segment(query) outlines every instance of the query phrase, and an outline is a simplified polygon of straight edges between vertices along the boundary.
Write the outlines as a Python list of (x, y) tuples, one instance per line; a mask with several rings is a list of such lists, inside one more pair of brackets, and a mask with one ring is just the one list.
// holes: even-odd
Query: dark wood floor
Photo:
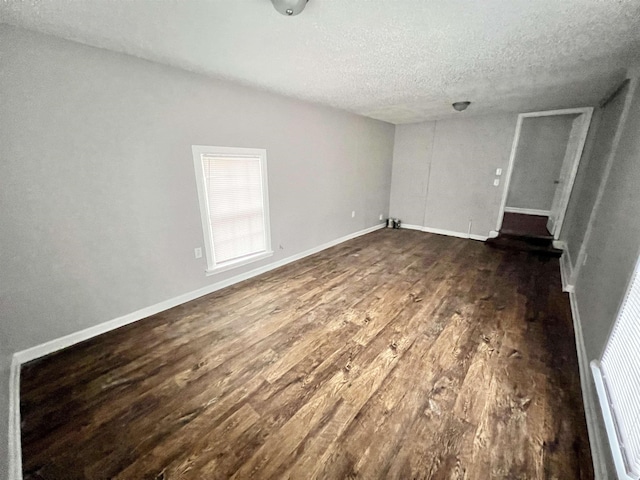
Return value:
[(558, 260), (487, 248), (483, 243), (405, 230), (385, 229), (340, 245), (303, 260), (91, 340), (25, 366), (22, 371), (22, 442), (25, 479), (154, 479), (273, 478), (583, 479), (593, 478), (582, 403), (568, 299), (561, 293)]

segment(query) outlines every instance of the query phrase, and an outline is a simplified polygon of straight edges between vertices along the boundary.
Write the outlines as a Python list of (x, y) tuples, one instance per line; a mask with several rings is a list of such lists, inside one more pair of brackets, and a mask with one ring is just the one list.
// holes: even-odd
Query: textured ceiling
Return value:
[[(300, 15), (288, 18), (277, 13), (268, 0), (0, 0), (0, 21), (97, 46), (297, 98), (328, 105), (394, 123), (404, 123), (451, 116), (507, 111), (518, 112), (594, 104), (616, 85), (627, 66), (640, 63), (640, 0), (311, 0)], [(464, 99), (474, 102), (462, 115), (451, 110), (451, 102)]]

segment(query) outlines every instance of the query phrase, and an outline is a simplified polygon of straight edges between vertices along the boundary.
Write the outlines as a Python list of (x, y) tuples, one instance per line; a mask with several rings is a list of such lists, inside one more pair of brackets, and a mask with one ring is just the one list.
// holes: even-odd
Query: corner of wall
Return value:
[(560, 258), (560, 269), (562, 284), (562, 288), (564, 292), (574, 293), (573, 276), (573, 268), (571, 260), (571, 255), (569, 251), (568, 246), (565, 242), (557, 242), (561, 245), (558, 247), (564, 250)]
[(22, 480), (21, 436), (20, 405), (20, 398), (19, 394), (20, 388), (20, 363), (14, 354), (13, 355), (10, 368), (9, 391), (9, 408), (8, 431), (8, 476), (9, 480)]

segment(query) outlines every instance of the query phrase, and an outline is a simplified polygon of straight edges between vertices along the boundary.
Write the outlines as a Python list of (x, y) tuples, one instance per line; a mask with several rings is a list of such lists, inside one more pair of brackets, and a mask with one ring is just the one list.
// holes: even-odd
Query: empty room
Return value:
[(0, 3), (0, 480), (113, 479), (622, 479), (640, 479), (640, 0), (507, 1), (331, 0), (6, 0)]

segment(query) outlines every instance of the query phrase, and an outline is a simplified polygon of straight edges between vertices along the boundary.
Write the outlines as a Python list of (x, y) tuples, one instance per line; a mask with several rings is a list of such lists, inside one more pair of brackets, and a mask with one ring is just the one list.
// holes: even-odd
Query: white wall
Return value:
[[(380, 223), (378, 215), (388, 213), (394, 126), (332, 109), (308, 104), (214, 80), (136, 58), (0, 25), (0, 197), (1, 347), (9, 354), (83, 329), (284, 258)], [(194, 247), (204, 246), (191, 151), (192, 144), (267, 148), (272, 241), (275, 252), (273, 258), (212, 277), (205, 277), (206, 260), (194, 258)], [(6, 439), (6, 382), (2, 382), (0, 433)]]
[(560, 173), (575, 115), (559, 115), (557, 116), (533, 117), (524, 118), (521, 127), (520, 136), (512, 173), (506, 205), (507, 207), (550, 211), (557, 186), (554, 182), (559, 179)]
[(481, 116), (397, 126), (394, 154), (390, 209), (390, 216), (401, 218), (404, 223), (439, 230), (444, 230), (464, 235), (468, 234), (471, 220), (471, 235), (486, 237), (496, 226), (503, 186), (494, 187), (495, 170), (499, 167), (506, 171), (518, 115), (512, 114), (497, 115)]
[[(568, 212), (566, 227), (562, 230), (561, 239), (567, 242), (571, 256), (574, 260), (583, 245), (586, 253), (585, 261), (575, 265), (568, 264), (570, 277), (575, 277), (574, 287), (575, 312), (581, 328), (586, 362), (600, 357), (615, 319), (640, 251), (640, 119), (640, 91), (632, 86), (623, 90), (618, 98), (605, 107), (595, 136), (594, 147), (589, 158), (584, 165), (583, 179), (572, 195), (572, 207)], [(594, 416), (599, 412), (592, 379), (589, 371), (587, 387), (583, 392), (588, 403), (594, 406)], [(610, 173), (606, 175), (606, 163), (617, 133), (619, 140), (612, 156)], [(598, 435), (604, 445), (608, 445), (601, 418), (598, 418)], [(611, 477), (614, 471), (608, 449), (606, 446), (602, 458), (607, 463)], [(627, 116), (624, 112), (625, 100), (629, 106)], [(602, 192), (598, 203), (598, 191), (601, 187)]]

